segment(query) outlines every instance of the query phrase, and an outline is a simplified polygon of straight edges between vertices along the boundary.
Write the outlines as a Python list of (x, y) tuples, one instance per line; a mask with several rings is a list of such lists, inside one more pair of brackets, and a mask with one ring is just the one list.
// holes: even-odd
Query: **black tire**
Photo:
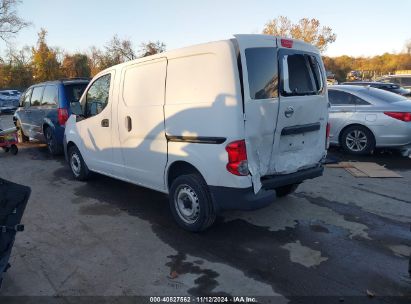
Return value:
[(6, 154), (7, 153), (11, 150), (10, 149), (9, 147), (2, 147), (2, 148)]
[(90, 176), (90, 172), (87, 166), (84, 161), (80, 152), (76, 146), (70, 146), (68, 150), (68, 159), (69, 163), (73, 176), (76, 180), (83, 181), (87, 180)]
[(13, 144), (14, 145), (11, 145), (10, 149), (10, 153), (14, 155), (17, 155), (18, 153), (18, 148), (17, 146)]
[(341, 135), (340, 139), (340, 143), (344, 151), (350, 154), (357, 155), (366, 155), (371, 153), (375, 148), (375, 140), (374, 136), (371, 131), (367, 128), (363, 126), (358, 125), (354, 125), (349, 127), (345, 129)]
[(46, 127), (44, 130), (44, 134), (46, 141), (49, 153), (53, 156), (56, 156), (62, 154), (62, 146), (58, 144), (54, 134), (51, 128), (50, 127)]
[(214, 209), (212, 199), (207, 184), (201, 176), (197, 174), (190, 174), (177, 177), (173, 182), (170, 189), (169, 198), (170, 208), (173, 216), (177, 223), (184, 229), (193, 232), (198, 232), (203, 231), (212, 225), (216, 218), (216, 213)]
[(27, 142), (29, 141), (29, 137), (25, 135), (21, 127), (20, 121), (18, 119), (16, 122), (17, 133), (18, 137), (18, 141), (21, 143)]
[(280, 187), (275, 189), (277, 197), (283, 197), (288, 195), (294, 192), (298, 188), (299, 184), (290, 184), (292, 185), (288, 185)]

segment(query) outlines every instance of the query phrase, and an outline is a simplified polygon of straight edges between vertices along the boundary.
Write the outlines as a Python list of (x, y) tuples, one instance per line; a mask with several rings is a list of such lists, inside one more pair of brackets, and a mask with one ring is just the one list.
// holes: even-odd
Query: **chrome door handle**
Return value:
[(294, 113), (294, 111), (293, 106), (292, 108), (291, 106), (287, 108), (284, 113), (287, 118), (290, 118)]

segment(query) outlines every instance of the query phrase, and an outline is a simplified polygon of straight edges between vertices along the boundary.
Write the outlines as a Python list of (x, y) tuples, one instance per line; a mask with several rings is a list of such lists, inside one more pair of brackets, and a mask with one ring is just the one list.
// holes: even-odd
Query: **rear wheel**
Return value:
[(50, 127), (46, 127), (44, 131), (46, 141), (50, 154), (54, 156), (58, 155), (62, 153), (62, 149), (60, 145), (58, 144), (54, 134), (51, 128)]
[(17, 130), (18, 140), (20, 143), (28, 142), (29, 141), (29, 137), (25, 135), (21, 127), (20, 121), (17, 120), (16, 125)]
[(359, 125), (357, 126), (352, 126), (345, 129), (341, 136), (341, 141), (340, 143), (343, 149), (348, 153), (357, 155), (361, 155), (370, 154), (374, 150), (375, 146), (375, 139), (373, 135), (370, 130), (365, 127)]
[(87, 166), (84, 161), (80, 152), (76, 146), (70, 146), (68, 150), (68, 158), (71, 170), (75, 179), (80, 181), (84, 181), (88, 179), (90, 172)]
[(174, 218), (179, 225), (186, 230), (194, 232), (203, 231), (214, 223), (216, 216), (213, 205), (211, 196), (207, 185), (202, 177), (197, 174), (190, 174), (177, 177), (172, 183), (169, 195), (170, 208)]
[(280, 187), (275, 189), (277, 197), (283, 197), (288, 195), (294, 192), (298, 188), (299, 184), (290, 184), (292, 185), (288, 185)]

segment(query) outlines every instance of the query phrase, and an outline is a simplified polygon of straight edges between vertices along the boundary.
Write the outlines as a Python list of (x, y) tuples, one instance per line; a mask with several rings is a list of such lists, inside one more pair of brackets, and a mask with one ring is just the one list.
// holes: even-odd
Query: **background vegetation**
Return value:
[[(49, 46), (47, 42), (47, 31), (43, 28), (38, 34), (38, 40), (36, 46), (28, 46), (18, 49), (11, 46), (10, 41), (20, 30), (30, 25), (30, 23), (20, 18), (17, 13), (17, 7), (21, 0), (0, 0), (0, 37), (7, 47), (7, 51), (1, 51), (3, 55), (0, 59), (0, 89), (9, 88), (24, 89), (34, 83), (62, 78), (83, 77), (91, 77), (102, 70), (111, 66), (141, 57), (152, 55), (166, 50), (166, 45), (160, 41), (150, 41), (142, 43), (136, 50), (130, 40), (120, 38), (116, 35), (109, 40), (103, 48), (91, 47), (85, 52), (71, 54), (58, 47)], [(335, 75), (338, 81), (345, 81), (347, 73), (353, 70), (361, 71), (364, 79), (371, 79), (384, 74), (390, 74), (400, 70), (411, 70), (411, 41), (409, 41), (402, 52), (397, 54), (387, 54), (371, 57), (353, 57), (347, 56), (331, 57), (323, 56), (326, 69)], [(304, 18), (295, 23), (283, 15), (267, 22), (263, 30), (264, 34), (301, 39), (316, 46), (323, 53), (328, 46), (336, 40), (337, 36), (329, 26), (322, 26), (319, 20)]]

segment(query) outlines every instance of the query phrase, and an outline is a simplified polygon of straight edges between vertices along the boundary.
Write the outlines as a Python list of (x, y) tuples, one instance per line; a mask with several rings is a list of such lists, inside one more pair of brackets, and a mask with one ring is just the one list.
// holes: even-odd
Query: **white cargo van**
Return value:
[(317, 49), (305, 42), (262, 35), (236, 35), (234, 39), (203, 44), (139, 59), (109, 68), (96, 75), (85, 91), (80, 101), (81, 109), (77, 108), (66, 124), (65, 139), (65, 153), (75, 178), (85, 180), (90, 172), (96, 172), (169, 194), (172, 213), (178, 223), (187, 230), (200, 231), (211, 225), (220, 211), (230, 209), (258, 209), (274, 201), (276, 196), (283, 196), (293, 192), (302, 181), (322, 175), (321, 160), (326, 156), (328, 108), (325, 73), (322, 61)]

